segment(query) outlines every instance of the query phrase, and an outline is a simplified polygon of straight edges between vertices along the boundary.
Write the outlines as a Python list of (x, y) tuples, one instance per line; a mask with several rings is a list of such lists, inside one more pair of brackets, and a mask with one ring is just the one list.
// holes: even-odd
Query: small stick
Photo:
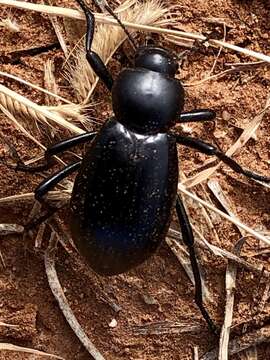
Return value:
[[(123, 25), (137, 30), (158, 33), (174, 35), (180, 37), (190, 39), (195, 39), (200, 41), (204, 41), (208, 40), (209, 46), (219, 47), (223, 47), (234, 51), (240, 53), (256, 58), (260, 60), (265, 61), (270, 63), (270, 56), (251, 50), (234, 45), (223, 41), (212, 39), (207, 39), (204, 35), (197, 33), (193, 33), (170, 29), (166, 29), (154, 26), (140, 25), (126, 21), (122, 21)], [(84, 15), (81, 11), (60, 7), (44, 5), (34, 4), (21, 1), (7, 0), (0, 0), (0, 4), (8, 6), (50, 14), (51, 15), (68, 17), (76, 19), (85, 20)], [(112, 17), (108, 17), (101, 14), (95, 14), (96, 22), (99, 22), (116, 26), (119, 26), (118, 22), (114, 19)]]
[[(219, 350), (218, 360), (228, 360), (228, 351), (230, 331), (233, 315), (234, 297), (236, 278), (237, 272), (237, 268), (236, 264), (229, 261), (227, 266), (226, 275), (226, 299), (225, 312), (224, 321), (220, 335)], [(239, 256), (242, 247), (244, 242), (242, 237), (236, 244), (234, 248), (234, 253)]]
[(193, 333), (197, 333), (202, 332), (204, 328), (201, 326), (188, 323), (183, 323), (164, 321), (160, 321), (162, 322), (154, 322), (148, 323), (141, 325), (136, 325), (131, 327), (132, 333), (136, 335), (159, 335), (170, 334)]
[(59, 356), (41, 351), (25, 347), (14, 345), (10, 343), (0, 343), (0, 350), (16, 352), (22, 352), (39, 356), (49, 357), (62, 360), (66, 360), (64, 358)]
[(19, 234), (23, 233), (24, 229), (24, 227), (16, 224), (0, 224), (0, 236), (5, 235), (15, 234)]
[(70, 326), (76, 335), (87, 350), (95, 360), (105, 360), (105, 359), (87, 336), (78, 322), (71, 309), (68, 303), (58, 278), (55, 267), (55, 248), (56, 244), (55, 237), (56, 233), (52, 232), (49, 246), (45, 253), (44, 262), (45, 260), (45, 268), (49, 284), (53, 294), (57, 301), (62, 312)]
[(198, 346), (195, 346), (193, 349), (193, 360), (199, 360), (199, 357)]
[(44, 93), (62, 101), (68, 104), (72, 104), (73, 103), (64, 98), (37, 85), (27, 81), (21, 78), (11, 74), (1, 71), (0, 72), (0, 76), (6, 77), (11, 79), (28, 86), (33, 88)]
[(268, 245), (270, 245), (270, 239), (269, 239), (246, 225), (226, 214), (212, 205), (195, 195), (189, 191), (180, 183), (178, 183), (178, 189), (184, 194), (190, 197), (194, 200), (199, 202), (200, 203), (204, 206), (215, 212), (232, 223), (240, 227), (247, 232), (252, 235), (256, 238), (263, 241), (264, 242)]

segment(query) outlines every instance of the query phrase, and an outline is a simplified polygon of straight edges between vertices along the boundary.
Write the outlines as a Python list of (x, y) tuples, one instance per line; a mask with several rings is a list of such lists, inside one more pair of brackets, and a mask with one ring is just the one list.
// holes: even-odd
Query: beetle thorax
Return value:
[(180, 82), (174, 78), (159, 72), (143, 68), (136, 68), (132, 69), (127, 69), (123, 70), (115, 81), (112, 91), (112, 99), (113, 109), (116, 116), (117, 120), (129, 128), (139, 133), (148, 134), (162, 132), (166, 132), (169, 128), (175, 124), (176, 118), (183, 108), (184, 100), (184, 91)]

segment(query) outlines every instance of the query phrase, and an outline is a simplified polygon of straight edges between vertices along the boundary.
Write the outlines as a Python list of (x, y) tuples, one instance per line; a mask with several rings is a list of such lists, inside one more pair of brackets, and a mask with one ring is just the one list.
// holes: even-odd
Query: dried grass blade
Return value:
[(154, 335), (175, 334), (188, 333), (192, 332), (197, 333), (202, 331), (203, 329), (200, 325), (196, 325), (188, 323), (184, 323), (172, 322), (165, 321), (163, 322), (154, 322), (141, 325), (132, 326), (131, 329), (134, 335)]
[(0, 326), (11, 328), (19, 328), (19, 325), (10, 324), (0, 321)]
[(35, 355), (38, 356), (42, 356), (49, 357), (62, 360), (66, 360), (64, 358), (56, 355), (33, 349), (20, 346), (14, 345), (10, 343), (0, 343), (0, 352), (1, 350), (5, 351), (22, 352)]
[(252, 235), (256, 238), (263, 241), (264, 242), (268, 245), (270, 245), (270, 239), (269, 239), (251, 228), (232, 217), (226, 214), (212, 205), (195, 195), (187, 190), (186, 189), (181, 183), (178, 183), (178, 190), (182, 192), (184, 194), (190, 197), (194, 200), (199, 202), (200, 203), (204, 206), (215, 212), (227, 220), (236, 225), (240, 227), (247, 232)]
[[(58, 18), (55, 16), (49, 16), (49, 18), (54, 29), (56, 35), (61, 47), (64, 54), (67, 59), (68, 56), (68, 49), (66, 43), (66, 42), (62, 33)], [(50, 1), (49, 2), (50, 4)]]
[(193, 349), (193, 360), (199, 360), (199, 353), (198, 346), (195, 346)]
[[(9, 196), (1, 198), (0, 199), (0, 204), (3, 205), (7, 205), (18, 202), (19, 201), (25, 202), (26, 201), (34, 201), (35, 197), (33, 192), (29, 193), (22, 194)], [(71, 191), (69, 190), (63, 190), (59, 191), (50, 191), (47, 196), (46, 198), (53, 201), (56, 200), (65, 200), (70, 198)]]
[(31, 140), (44, 150), (46, 150), (46, 147), (43, 145), (24, 128), (15, 118), (11, 113), (0, 104), (0, 109), (11, 121), (15, 126), (18, 129)]
[[(268, 110), (270, 106), (270, 95), (268, 95), (265, 106), (261, 112), (254, 117), (254, 118), (247, 126), (236, 142), (227, 150), (226, 155), (231, 156), (242, 147), (243, 147), (256, 131), (260, 125), (261, 121)], [(208, 178), (218, 169), (222, 162), (220, 162), (215, 166), (207, 169), (200, 172), (194, 176), (182, 182), (187, 188), (192, 187), (200, 183)]]
[(0, 224), (0, 234), (1, 236), (6, 235), (15, 234), (19, 234), (23, 233), (24, 229), (24, 227), (16, 224)]
[[(177, 36), (181, 38), (193, 39), (197, 40), (202, 41), (208, 40), (209, 46), (221, 46), (239, 53), (242, 53), (248, 56), (270, 63), (270, 56), (244, 48), (225, 42), (213, 39), (207, 39), (204, 35), (197, 33), (193, 33), (181, 31), (170, 29), (166, 29), (155, 26), (141, 25), (136, 24), (131, 22), (123, 21), (123, 24), (127, 27), (140, 31), (143, 31), (156, 33), (173, 35)], [(45, 13), (53, 15), (58, 16), (68, 17), (76, 19), (84, 20), (84, 14), (80, 11), (64, 8), (51, 6), (34, 4), (21, 1), (7, 0), (0, 0), (0, 5), (4, 5), (8, 6)], [(119, 26), (119, 24), (113, 18), (109, 17), (99, 14), (95, 14), (96, 21), (101, 23)]]
[(257, 350), (256, 346), (254, 347), (252, 347), (246, 350), (243, 354), (242, 356), (240, 353), (240, 359), (243, 360), (257, 360), (258, 358)]
[(95, 360), (105, 360), (105, 359), (87, 336), (81, 327), (71, 309), (68, 303), (60, 283), (57, 275), (55, 267), (54, 250), (52, 245), (54, 241), (55, 234), (53, 231), (50, 241), (50, 246), (47, 250), (44, 257), (46, 274), (48, 279), (49, 285), (51, 289), (53, 294), (57, 301), (62, 312), (70, 326), (76, 335), (87, 350)]
[(38, 85), (31, 83), (14, 75), (1, 71), (0, 72), (0, 76), (3, 76), (11, 79), (28, 86), (33, 88), (44, 93), (68, 104), (72, 104), (71, 102), (64, 98), (56, 94), (38, 86)]
[[(58, 94), (59, 91), (58, 86), (55, 79), (54, 72), (54, 65), (52, 60), (50, 59), (49, 59), (45, 62), (44, 67), (44, 85), (48, 91), (53, 93)], [(51, 101), (52, 99), (48, 96), (46, 96), (46, 104), (49, 105), (56, 105)], [(56, 99), (55, 100), (57, 104), (60, 104), (60, 101)]]
[[(270, 327), (269, 325), (245, 334), (239, 337), (235, 337), (234, 339), (229, 342), (229, 352), (228, 350), (229, 355), (231, 355), (236, 354), (249, 348), (258, 345), (262, 343), (266, 343), (270, 342)], [(218, 350), (217, 348), (215, 349), (210, 351), (203, 355), (200, 359), (201, 360), (216, 360), (218, 354)]]
[[(221, 330), (219, 346), (219, 351), (218, 360), (228, 360), (228, 348), (229, 342), (230, 330), (232, 323), (233, 314), (234, 298), (236, 279), (237, 272), (237, 268), (236, 264), (229, 261), (227, 267), (225, 279), (226, 287), (226, 298), (225, 313), (224, 322)], [(241, 249), (244, 242), (242, 237), (235, 245), (234, 252), (236, 255), (240, 255)]]
[[(229, 215), (239, 221), (239, 220), (232, 211), (230, 202), (229, 201), (226, 197), (218, 181), (216, 180), (209, 180), (208, 182), (208, 186), (209, 188), (217, 199), (228, 214)], [(242, 229), (242, 228), (237, 226), (238, 229), (243, 238), (246, 234)]]
[(14, 110), (14, 102), (18, 107), (22, 106), (22, 110), (31, 113), (33, 117), (37, 117), (39, 121), (47, 122), (46, 119), (48, 119), (59, 126), (68, 130), (76, 134), (81, 134), (86, 132), (69, 122), (59, 115), (53, 113), (41, 106), (40, 106), (21, 95), (15, 92), (0, 84), (0, 102), (3, 106), (9, 110), (10, 105)]

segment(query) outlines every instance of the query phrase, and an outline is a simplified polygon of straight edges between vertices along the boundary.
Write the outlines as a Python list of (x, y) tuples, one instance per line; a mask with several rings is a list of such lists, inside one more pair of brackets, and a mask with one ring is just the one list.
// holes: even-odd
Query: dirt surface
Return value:
[[(193, 347), (198, 346), (200, 355), (216, 346), (218, 342), (209, 331), (194, 301), (194, 289), (178, 261), (165, 243), (151, 260), (127, 274), (107, 279), (97, 277), (59, 247), (57, 254), (57, 273), (69, 303), (83, 329), (106, 359), (192, 359)], [(0, 249), (5, 265), (0, 267), (0, 321), (18, 326), (14, 327), (0, 326), (0, 341), (41, 350), (58, 355), (67, 360), (85, 360), (91, 358), (67, 324), (50, 290), (44, 268), (44, 251), (47, 245), (46, 236), (41, 250), (35, 250), (33, 237), (24, 242), (22, 235), (0, 236)], [(188, 129), (194, 137), (199, 137), (225, 150), (234, 143), (248, 124), (264, 107), (269, 94), (270, 76), (269, 67), (261, 66), (231, 74), (187, 88), (186, 109), (210, 107), (217, 111), (217, 124), (191, 124)], [(171, 1), (170, 5), (178, 5), (178, 29), (200, 32), (222, 40), (226, 23), (226, 41), (270, 55), (270, 5), (265, 1), (208, 0), (195, 2), (191, 0)], [(44, 87), (44, 64), (49, 58), (55, 63), (55, 73), (59, 94), (75, 102), (74, 95), (62, 73), (63, 55), (53, 28), (47, 16), (32, 12), (1, 7), (1, 19), (11, 17), (20, 27), (20, 32), (12, 33), (4, 28), (0, 30), (0, 69)], [(270, 198), (269, 189), (239, 176), (223, 165), (210, 179), (217, 179), (231, 202), (235, 214), (246, 224), (262, 232), (270, 232)], [(233, 336), (270, 322), (269, 298), (258, 315), (257, 309), (265, 289), (265, 278), (239, 268), (236, 286), (233, 320)], [(228, 51), (222, 51), (217, 59), (218, 49), (203, 47), (200, 51), (192, 52), (183, 59), (179, 78), (185, 83), (193, 83), (206, 77), (217, 58), (213, 73), (217, 74), (228, 68), (225, 64), (255, 61), (250, 58)], [(198, 250), (212, 299), (207, 305), (214, 322), (222, 326), (225, 294), (224, 281), (227, 261), (206, 251)], [(270, 149), (269, 145), (270, 117), (267, 113), (255, 135), (234, 157), (242, 165), (264, 175), (270, 175)], [(213, 221), (218, 236), (206, 228), (198, 206), (191, 204), (190, 213), (193, 222), (209, 242), (230, 251), (241, 236), (237, 228), (215, 214)], [(16, 173), (0, 163), (0, 197), (31, 192), (43, 178), (42, 174), (26, 174)], [(29, 160), (41, 154), (41, 150), (12, 125), (6, 117), (1, 115), (0, 131), (15, 146), (23, 160)], [(154, 322), (183, 323), (201, 326), (200, 332), (180, 334), (169, 329), (165, 334), (135, 335), (134, 330), (140, 325)], [(32, 205), (32, 201), (0, 205), (0, 223), (25, 224)], [(241, 254), (246, 260), (270, 270), (269, 251), (263, 243), (248, 237)], [(204, 163), (206, 157), (185, 148), (180, 148), (181, 167), (187, 177), (195, 174)], [(46, 96), (39, 91), (0, 76), (1, 83), (15, 91), (42, 105), (46, 104)], [(102, 120), (109, 108), (109, 97), (100, 85), (94, 95), (94, 99), (99, 105), (91, 109), (91, 116)], [(0, 359), (38, 359), (38, 356), (0, 351)], [(198, 186), (194, 189), (198, 195), (218, 205), (203, 182), (204, 187)], [(270, 359), (270, 347), (266, 343), (257, 347), (258, 359)], [(43, 132), (36, 136), (46, 145), (54, 141)], [(120, 49), (112, 61), (112, 67), (119, 68)], [(108, 298), (121, 307), (121, 311), (115, 312), (108, 302)], [(29, 54), (28, 49), (45, 47), (40, 54)], [(63, 225), (68, 228), (68, 211), (62, 213)], [(70, 1), (58, 1), (57, 5), (75, 7)], [(7, 156), (2, 142), (1, 159)], [(184, 50), (173, 45), (172, 49), (179, 53)], [(118, 322), (114, 328), (109, 325), (114, 318)], [(164, 47), (166, 40), (155, 37)], [(61, 138), (67, 137), (67, 133), (61, 132)]]

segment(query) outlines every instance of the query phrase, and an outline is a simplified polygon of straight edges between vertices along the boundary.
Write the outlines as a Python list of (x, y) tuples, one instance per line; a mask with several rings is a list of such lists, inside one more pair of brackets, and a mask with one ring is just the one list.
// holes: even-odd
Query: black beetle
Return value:
[[(176, 59), (169, 51), (159, 47), (147, 46), (137, 49), (134, 68), (124, 69), (114, 81), (106, 66), (97, 54), (91, 50), (94, 31), (94, 16), (82, 0), (77, 0), (86, 15), (87, 24), (86, 43), (86, 57), (95, 72), (112, 93), (112, 104), (115, 117), (109, 119), (98, 133), (88, 133), (71, 138), (55, 145), (48, 149), (45, 154), (46, 164), (31, 168), (20, 161), (15, 169), (26, 171), (40, 170), (48, 166), (50, 157), (75, 145), (93, 140), (89, 149), (81, 162), (74, 163), (43, 181), (35, 191), (35, 197), (47, 206), (49, 216), (56, 210), (44, 202), (44, 195), (66, 176), (79, 169), (75, 182), (71, 199), (71, 228), (73, 240), (92, 269), (102, 275), (115, 275), (126, 271), (143, 262), (153, 254), (165, 238), (170, 222), (172, 210), (175, 205), (184, 242), (188, 247), (195, 280), (195, 300), (212, 331), (215, 331), (215, 326), (203, 305), (201, 281), (195, 253), (193, 233), (184, 207), (180, 197), (177, 193), (178, 173), (177, 143), (188, 146), (206, 154), (216, 156), (237, 172), (253, 179), (269, 182), (268, 178), (244, 169), (233, 160), (211, 145), (194, 138), (177, 135), (169, 131), (177, 122), (198, 121), (207, 121), (215, 119), (215, 112), (210, 110), (197, 110), (190, 112), (182, 112), (184, 105), (184, 91), (180, 81), (175, 76), (178, 66)], [(114, 13), (106, 6), (107, 10), (115, 17)]]

